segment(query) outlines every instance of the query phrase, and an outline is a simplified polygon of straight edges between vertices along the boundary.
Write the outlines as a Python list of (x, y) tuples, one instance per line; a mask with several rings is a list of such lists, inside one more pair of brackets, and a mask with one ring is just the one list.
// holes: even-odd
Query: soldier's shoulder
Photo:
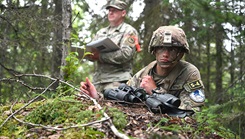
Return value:
[(183, 68), (186, 68), (186, 70), (195, 70), (199, 71), (197, 67), (193, 64), (189, 62), (185, 61), (182, 61), (181, 59), (180, 64)]
[(97, 34), (101, 34), (107, 31), (108, 29), (108, 27), (106, 27), (99, 29), (97, 32)]
[(127, 23), (124, 23), (125, 29), (125, 30), (129, 31), (136, 32), (138, 33), (136, 29), (131, 25)]

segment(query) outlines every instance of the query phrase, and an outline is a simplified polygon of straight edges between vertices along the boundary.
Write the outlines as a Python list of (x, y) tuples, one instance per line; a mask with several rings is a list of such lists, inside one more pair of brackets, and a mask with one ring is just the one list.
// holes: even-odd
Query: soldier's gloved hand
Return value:
[(153, 80), (151, 76), (147, 75), (148, 76), (144, 76), (141, 81), (140, 86), (140, 87), (144, 88), (146, 92), (150, 95), (152, 94), (152, 90), (156, 88), (156, 84), (154, 80)]
[(97, 91), (95, 87), (90, 81), (88, 78), (89, 77), (86, 77), (86, 81), (85, 82), (81, 82), (80, 85), (80, 87), (81, 93), (85, 93), (92, 97), (93, 98), (98, 99), (99, 98), (99, 94), (98, 96)]

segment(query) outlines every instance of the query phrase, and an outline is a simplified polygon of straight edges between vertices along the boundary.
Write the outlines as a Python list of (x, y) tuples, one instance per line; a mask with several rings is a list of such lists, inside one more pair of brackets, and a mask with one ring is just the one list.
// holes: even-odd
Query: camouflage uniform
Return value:
[[(132, 77), (132, 70), (133, 58), (135, 54), (136, 50), (135, 45), (139, 42), (137, 41), (139, 37), (137, 30), (130, 25), (124, 22), (119, 25), (120, 26), (114, 27), (109, 26), (98, 31), (93, 41), (106, 37), (110, 38), (112, 41), (120, 47), (120, 49), (116, 51), (108, 52), (104, 53), (100, 53), (100, 57), (98, 61), (96, 62), (95, 67), (95, 73), (93, 77), (93, 82), (98, 92), (103, 92), (101, 91), (107, 88), (113, 88), (117, 87), (121, 84), (119, 83), (125, 82)], [(121, 8), (123, 9), (127, 7), (126, 6), (122, 1), (119, 1), (115, 0), (117, 1), (113, 1), (105, 8), (111, 7), (109, 6), (114, 7), (118, 9)]]
[[(140, 87), (141, 78), (146, 75), (152, 76), (157, 86), (157, 88), (153, 90), (158, 93), (168, 93), (180, 98), (181, 104), (179, 108), (184, 109), (191, 110), (189, 109), (195, 108), (196, 110), (200, 110), (200, 106), (204, 104), (205, 97), (204, 92), (204, 87), (201, 78), (199, 70), (195, 66), (190, 63), (180, 60), (169, 74), (165, 77), (160, 76), (155, 72), (155, 68), (157, 63), (158, 62), (154, 61), (144, 68), (135, 74), (127, 83), (128, 85), (136, 87)], [(166, 30), (172, 32), (172, 45), (167, 45), (168, 46), (172, 47), (174, 43), (179, 45), (179, 47), (184, 47), (184, 51), (187, 53), (190, 51), (188, 45), (184, 31), (179, 28), (175, 27), (167, 26), (163, 26), (154, 32), (152, 39), (149, 46), (149, 50), (152, 54), (154, 50), (154, 46), (166, 46), (166, 44), (163, 43), (164, 33)]]

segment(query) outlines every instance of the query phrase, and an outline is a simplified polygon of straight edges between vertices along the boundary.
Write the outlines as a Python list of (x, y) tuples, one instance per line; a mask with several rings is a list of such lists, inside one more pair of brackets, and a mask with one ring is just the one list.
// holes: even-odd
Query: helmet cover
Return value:
[(186, 37), (185, 33), (181, 28), (173, 26), (161, 26), (156, 30), (154, 31), (149, 45), (148, 50), (151, 53), (153, 53), (155, 47), (159, 47), (163, 46), (168, 47), (179, 47), (184, 48), (184, 52), (189, 53), (189, 46)]

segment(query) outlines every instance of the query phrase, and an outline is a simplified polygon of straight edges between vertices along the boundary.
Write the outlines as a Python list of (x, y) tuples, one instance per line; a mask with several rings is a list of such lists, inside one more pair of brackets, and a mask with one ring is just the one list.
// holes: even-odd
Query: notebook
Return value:
[(101, 52), (109, 52), (114, 51), (119, 49), (119, 46), (114, 43), (111, 39), (107, 38), (104, 38), (99, 40), (93, 41), (91, 42), (86, 45), (86, 51), (91, 52), (92, 50), (92, 48), (94, 48)]

